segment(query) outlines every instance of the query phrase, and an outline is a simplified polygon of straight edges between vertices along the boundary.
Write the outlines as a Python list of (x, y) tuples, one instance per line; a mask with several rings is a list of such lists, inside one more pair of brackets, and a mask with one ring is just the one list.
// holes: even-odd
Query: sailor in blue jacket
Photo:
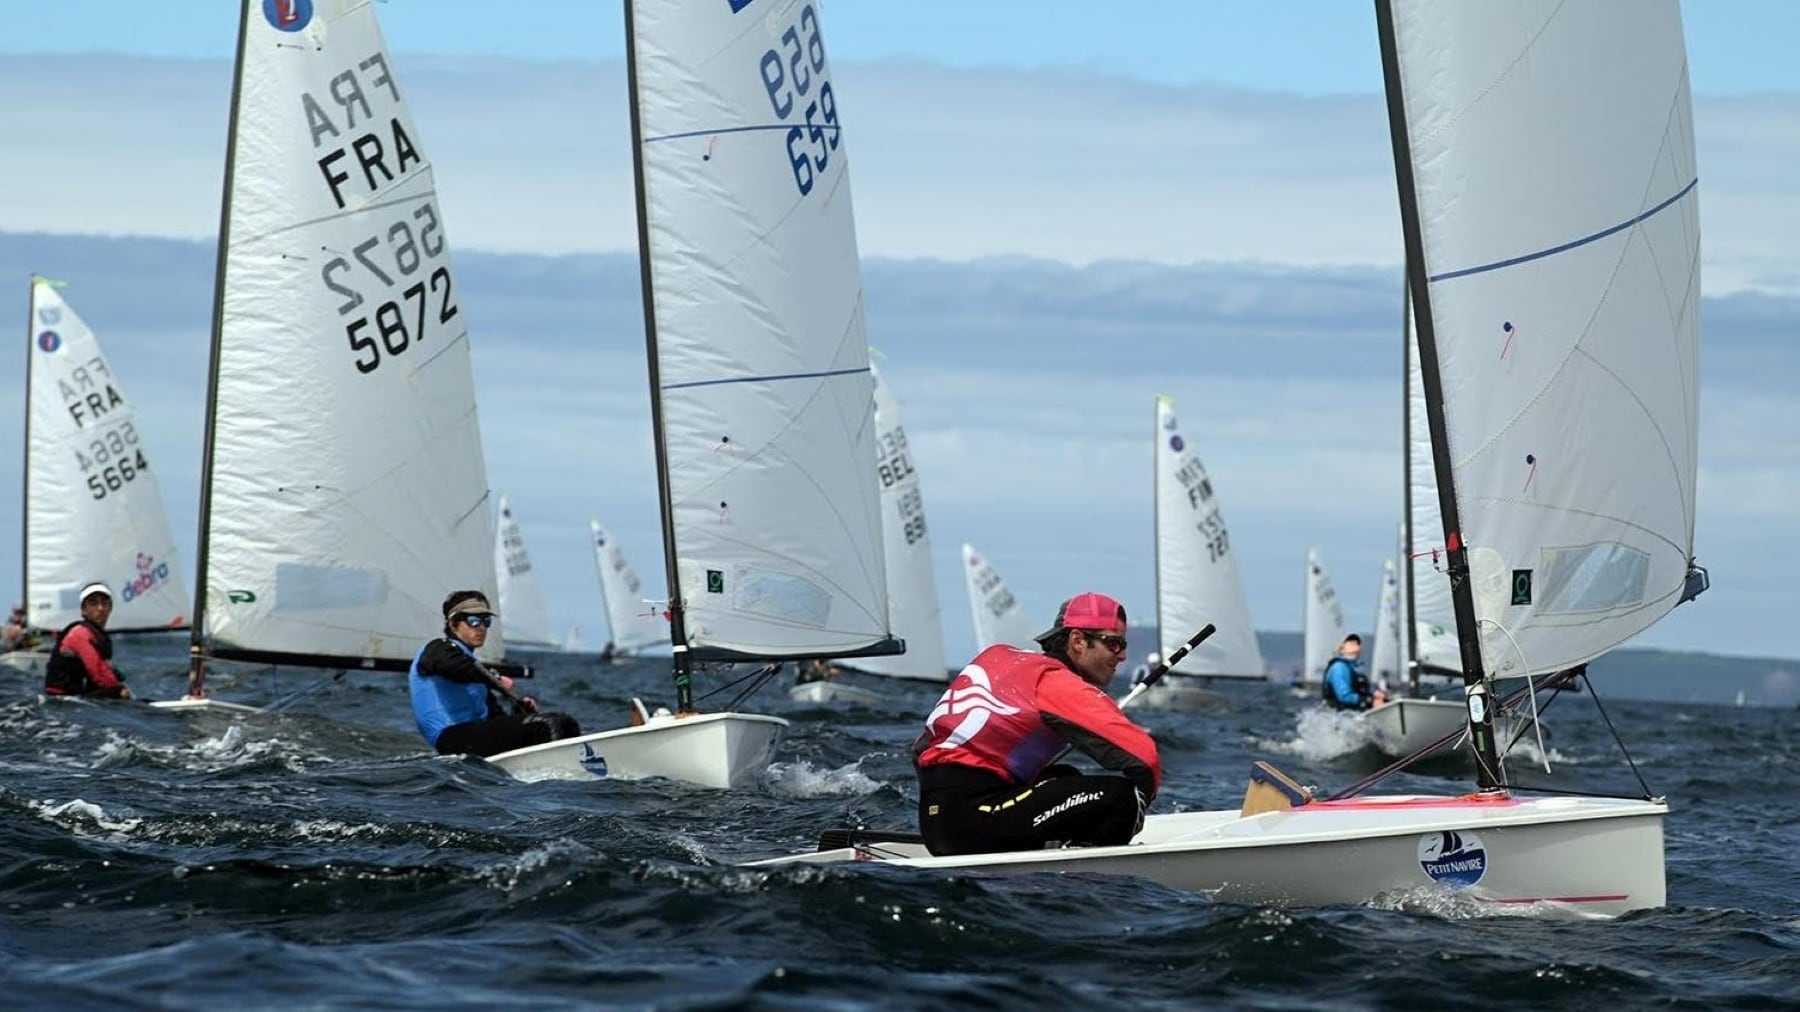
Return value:
[(1361, 649), (1361, 639), (1357, 634), (1350, 634), (1342, 642), (1336, 654), (1327, 665), (1322, 684), (1322, 695), (1325, 701), (1336, 710), (1367, 710), (1376, 702), (1367, 677), (1358, 667)]
[(445, 618), (444, 636), (427, 643), (416, 656), (409, 673), (409, 687), (417, 729), (439, 754), (466, 754), (485, 756), (581, 734), (577, 721), (565, 714), (540, 712), (536, 703), (530, 696), (516, 697), (521, 713), (506, 714), (499, 695), (513, 696), (513, 679), (492, 673), (478, 661), (474, 652), (486, 642), (488, 631), (498, 618), (480, 591), (467, 590), (451, 593), (442, 604)]

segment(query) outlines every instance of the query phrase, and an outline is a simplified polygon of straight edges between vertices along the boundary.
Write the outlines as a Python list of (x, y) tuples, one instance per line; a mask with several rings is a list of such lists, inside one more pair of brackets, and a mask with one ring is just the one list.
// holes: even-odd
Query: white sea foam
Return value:
[(143, 820), (135, 817), (118, 817), (109, 814), (100, 806), (78, 798), (63, 802), (33, 801), (29, 805), (40, 818), (69, 830), (76, 835), (94, 838), (119, 839), (141, 826)]
[(1288, 740), (1256, 739), (1253, 743), (1261, 749), (1295, 755), (1311, 762), (1322, 762), (1356, 751), (1371, 743), (1371, 729), (1354, 711), (1334, 711), (1319, 707), (1307, 707), (1296, 717), (1294, 737)]
[(860, 760), (835, 769), (821, 770), (804, 760), (792, 763), (774, 763), (768, 768), (767, 781), (772, 790), (780, 796), (793, 799), (866, 796), (880, 789), (882, 784), (862, 772)]

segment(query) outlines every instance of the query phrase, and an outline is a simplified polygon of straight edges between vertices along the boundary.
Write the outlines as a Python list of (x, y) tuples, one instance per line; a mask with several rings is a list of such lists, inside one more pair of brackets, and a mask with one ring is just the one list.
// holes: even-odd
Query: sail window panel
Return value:
[(383, 604), (389, 597), (387, 575), (384, 571), (291, 563), (278, 563), (275, 568), (276, 590), (274, 608), (276, 612), (368, 607)]
[(803, 577), (752, 566), (738, 566), (733, 569), (732, 605), (735, 610), (776, 620), (818, 628), (826, 628), (831, 611), (832, 593)]
[(1542, 614), (1567, 614), (1603, 612), (1639, 604), (1644, 601), (1651, 560), (1647, 553), (1617, 542), (1603, 542), (1575, 547), (1547, 548), (1542, 551), (1541, 596), (1535, 609)]

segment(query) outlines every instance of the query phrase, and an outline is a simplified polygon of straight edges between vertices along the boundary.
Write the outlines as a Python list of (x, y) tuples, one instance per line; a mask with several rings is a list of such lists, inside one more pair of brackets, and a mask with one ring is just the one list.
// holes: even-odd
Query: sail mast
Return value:
[(224, 302), (241, 93), (248, 26), (248, 4), (240, 4), (240, 18), (228, 126), (228, 139), (224, 164), (220, 217), (216, 251), (214, 299), (211, 323), (211, 343), (198, 512), (195, 595), (191, 617), (188, 677), (190, 696), (202, 694), (205, 676), (205, 610), (208, 588), (207, 581), (217, 404), (222, 346)]
[(653, 444), (656, 465), (668, 594), (667, 603), (674, 662), (673, 676), (677, 695), (677, 712), (692, 712), (691, 661), (687, 640), (677, 564), (674, 516), (660, 378), (652, 262), (636, 54), (634, 0), (624, 0), (626, 64), (639, 249), (642, 299), (646, 343)]
[(1420, 694), (1420, 669), (1416, 637), (1416, 608), (1412, 572), (1414, 544), (1412, 517), (1413, 504), (1412, 471), (1412, 432), (1410, 375), (1412, 367), (1412, 354), (1410, 280), (1403, 278), (1403, 306), (1402, 339), (1403, 358), (1402, 383), (1403, 508), (1400, 564), (1403, 568), (1404, 597), (1402, 625), (1409, 694), (1416, 697)]
[(1468, 555), (1460, 534), (1460, 521), (1450, 458), (1442, 386), (1430, 297), (1393, 18), (1390, 0), (1376, 0), (1376, 12), (1405, 246), (1405, 267), (1418, 342), (1428, 429), (1431, 438), (1439, 504), (1467, 696), (1469, 729), (1478, 769), (1478, 785), (1483, 791), (1501, 789), (1492, 720), (1469, 573)]
[(26, 354), (24, 411), (25, 417), (23, 431), (20, 528), (21, 534), (20, 572), (21, 588), (20, 600), (27, 608), (26, 627), (30, 626), (29, 568), (31, 460), (31, 395), (35, 358), (33, 354), (35, 321), (35, 292), (38, 276), (33, 273), (28, 280), (27, 319), (25, 350)]
[(1164, 647), (1162, 615), (1163, 600), (1162, 595), (1161, 527), (1160, 504), (1161, 490), (1160, 437), (1160, 397), (1153, 401), (1152, 450), (1153, 488), (1152, 493), (1153, 515), (1152, 520), (1154, 591), (1156, 618), (1156, 649), (1160, 653)]

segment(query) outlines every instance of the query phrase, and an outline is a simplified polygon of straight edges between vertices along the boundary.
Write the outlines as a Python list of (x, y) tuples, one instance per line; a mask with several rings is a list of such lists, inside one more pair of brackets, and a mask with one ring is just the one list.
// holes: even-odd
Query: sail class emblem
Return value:
[(46, 306), (38, 309), (38, 317), (41, 324), (47, 327), (55, 327), (61, 320), (61, 308), (54, 306)]
[(1474, 886), (1484, 877), (1487, 866), (1487, 853), (1479, 835), (1473, 831), (1442, 831), (1425, 834), (1419, 840), (1417, 854), (1421, 868), (1432, 880), (1459, 888)]
[(62, 341), (59, 334), (53, 330), (45, 330), (38, 335), (37, 342), (38, 347), (45, 353), (54, 353), (60, 349)]
[(285, 32), (295, 32), (305, 29), (310, 22), (314, 13), (313, 0), (263, 0), (263, 11), (266, 21), (277, 30)]

